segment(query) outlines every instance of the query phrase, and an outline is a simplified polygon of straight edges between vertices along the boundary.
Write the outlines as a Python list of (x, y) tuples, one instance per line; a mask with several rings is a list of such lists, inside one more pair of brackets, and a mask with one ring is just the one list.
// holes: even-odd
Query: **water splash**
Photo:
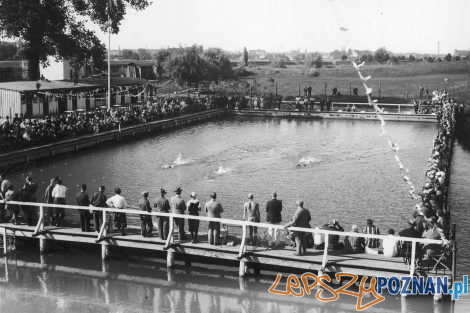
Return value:
[(227, 167), (225, 169), (221, 164), (216, 172), (215, 170), (214, 173), (218, 175), (226, 174), (232, 172), (232, 169), (231, 169)]
[(194, 161), (190, 159), (186, 159), (186, 160), (182, 158), (182, 154), (180, 152), (178, 156), (176, 159), (173, 163), (173, 164), (178, 166), (179, 165), (184, 165), (189, 164), (193, 162)]
[(304, 167), (312, 165), (320, 162), (320, 159), (315, 157), (302, 157), (298, 162), (296, 166), (299, 167)]

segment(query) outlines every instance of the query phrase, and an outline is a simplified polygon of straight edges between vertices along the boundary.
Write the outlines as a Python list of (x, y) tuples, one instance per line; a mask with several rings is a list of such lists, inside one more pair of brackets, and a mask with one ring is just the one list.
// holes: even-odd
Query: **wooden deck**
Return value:
[[(5, 224), (0, 224), (0, 229), (5, 228), (8, 235), (41, 239), (92, 244), (98, 244), (118, 247), (135, 248), (159, 251), (168, 251), (180, 254), (226, 260), (240, 261), (239, 254), (240, 246), (216, 245), (208, 245), (206, 234), (199, 234), (199, 241), (196, 245), (188, 241), (175, 240), (169, 249), (165, 250), (165, 241), (157, 237), (142, 237), (138, 228), (129, 228), (126, 237), (118, 233), (111, 233), (97, 243), (98, 234), (94, 231), (90, 232), (83, 232), (77, 227), (68, 227), (60, 228), (49, 226), (45, 226), (43, 231), (34, 237), (35, 226)], [(329, 250), (327, 266), (322, 270), (327, 273), (344, 272), (353, 273), (362, 276), (402, 276), (409, 275), (409, 265), (404, 264), (402, 257), (387, 258), (382, 255), (356, 254), (349, 254), (342, 251)], [(307, 249), (307, 256), (295, 256), (293, 247), (271, 248), (247, 246), (242, 259), (252, 264), (275, 266), (316, 272), (321, 270), (324, 253), (324, 250)]]

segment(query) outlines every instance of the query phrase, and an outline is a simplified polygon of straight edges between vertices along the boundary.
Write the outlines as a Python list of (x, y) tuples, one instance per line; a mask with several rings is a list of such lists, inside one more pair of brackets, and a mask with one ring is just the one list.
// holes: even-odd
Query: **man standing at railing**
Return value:
[[(90, 202), (88, 194), (86, 192), (87, 187), (85, 183), (81, 185), (81, 190), (76, 196), (76, 202), (78, 206), (82, 206), (87, 207), (90, 205)], [(79, 210), (80, 214), (80, 220), (81, 228), (82, 232), (89, 232), (90, 230), (90, 217), (89, 210), (87, 209), (85, 210)]]
[[(277, 194), (275, 191), (272, 195), (272, 199), (268, 201), (266, 205), (267, 219), (267, 223), (278, 225), (280, 224), (282, 220), (281, 216), (282, 208), (282, 201), (278, 200), (277, 199)], [(269, 233), (271, 237), (270, 242), (270, 244), (277, 243), (277, 238), (279, 231), (279, 230), (274, 228), (270, 228)]]
[[(285, 229), (291, 226), (305, 228), (310, 228), (310, 224), (311, 216), (309, 211), (303, 207), (304, 205), (303, 201), (297, 199), (296, 203), (297, 205), (297, 209), (291, 221), (284, 226)], [(296, 253), (293, 255), (300, 256), (306, 254), (307, 242), (307, 234), (304, 232), (294, 232), (295, 239), (296, 245)]]
[[(215, 201), (217, 196), (215, 192), (212, 192), (210, 196), (212, 199), (205, 204), (205, 208), (208, 217), (221, 218), (221, 214), (223, 211), (223, 209), (219, 202)], [(218, 245), (220, 242), (220, 223), (211, 221), (210, 220), (208, 228), (208, 240), (209, 244), (214, 245)]]
[[(148, 215), (140, 215), (141, 223), (141, 235), (144, 237), (152, 237), (153, 224), (152, 220), (152, 216)], [(150, 203), (148, 200), (148, 196), (149, 192), (148, 191), (144, 191), (141, 193), (142, 197), (139, 201), (139, 209), (142, 211), (151, 213), (151, 208)]]
[[(52, 196), (54, 199), (54, 204), (60, 204), (65, 205), (66, 203), (66, 192), (67, 188), (63, 185), (62, 184), (62, 180), (63, 179), (59, 178), (52, 192)], [(63, 223), (65, 216), (65, 210), (64, 208), (60, 208), (54, 207), (54, 219), (56, 222), (56, 226), (59, 227), (63, 227)]]
[[(128, 205), (124, 197), (121, 196), (121, 190), (120, 188), (116, 188), (114, 189), (115, 195), (110, 198), (106, 201), (106, 203), (109, 207), (119, 209), (124, 209), (129, 206)], [(115, 212), (114, 215), (114, 219), (115, 227), (120, 231), (122, 236), (126, 236), (127, 218), (125, 213), (119, 213)]]
[[(181, 194), (182, 190), (180, 187), (177, 187), (175, 191), (175, 195), (171, 198), (171, 203), (172, 213), (181, 214), (185, 214), (186, 209), (186, 205), (185, 201), (181, 198)], [(185, 223), (185, 219), (183, 218), (175, 218), (174, 221), (178, 228), (179, 232), (179, 236), (180, 240), (186, 240), (185, 232), (184, 227)]]
[[(258, 223), (260, 222), (260, 216), (259, 205), (258, 203), (254, 201), (254, 196), (251, 192), (249, 195), (248, 193), (248, 203), (247, 201), (244, 205), (243, 220), (248, 220), (246, 221)], [(251, 240), (251, 245), (256, 245), (257, 227), (255, 226), (249, 226), (249, 236)]]
[[(169, 217), (165, 216), (158, 216), (157, 219), (157, 226), (160, 238), (163, 240), (166, 240), (168, 236), (169, 230)], [(170, 205), (168, 199), (164, 197), (166, 193), (165, 189), (161, 188), (160, 192), (161, 196), (156, 201), (154, 205), (157, 209), (157, 212), (169, 213), (170, 209)]]
[[(104, 196), (105, 186), (100, 186), (97, 192), (94, 193), (91, 198), (91, 204), (93, 207), (97, 207), (106, 208), (107, 204), (106, 205), (107, 198), (105, 194)], [(103, 213), (104, 212), (95, 210), (94, 212), (93, 210), (93, 215), (95, 231), (98, 233), (103, 222)]]

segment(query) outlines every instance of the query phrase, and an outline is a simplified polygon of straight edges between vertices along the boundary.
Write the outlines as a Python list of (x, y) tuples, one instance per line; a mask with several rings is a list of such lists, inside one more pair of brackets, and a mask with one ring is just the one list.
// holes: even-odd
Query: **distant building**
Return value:
[(455, 49), (454, 52), (454, 57), (456, 56), (463, 57), (470, 56), (470, 50), (459, 50)]
[(27, 80), (28, 76), (28, 61), (0, 61), (0, 82), (4, 82), (17, 81)]

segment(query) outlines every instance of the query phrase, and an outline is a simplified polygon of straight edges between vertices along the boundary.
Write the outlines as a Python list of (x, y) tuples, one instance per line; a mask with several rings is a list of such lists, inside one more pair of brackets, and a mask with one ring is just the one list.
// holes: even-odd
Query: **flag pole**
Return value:
[(111, 41), (111, 28), (110, 9), (111, 3), (112, 2), (108, 1), (108, 48), (108, 57), (107, 55), (108, 61), (108, 108), (109, 110), (111, 107), (111, 74), (110, 57), (110, 53), (111, 45), (110, 47)]

